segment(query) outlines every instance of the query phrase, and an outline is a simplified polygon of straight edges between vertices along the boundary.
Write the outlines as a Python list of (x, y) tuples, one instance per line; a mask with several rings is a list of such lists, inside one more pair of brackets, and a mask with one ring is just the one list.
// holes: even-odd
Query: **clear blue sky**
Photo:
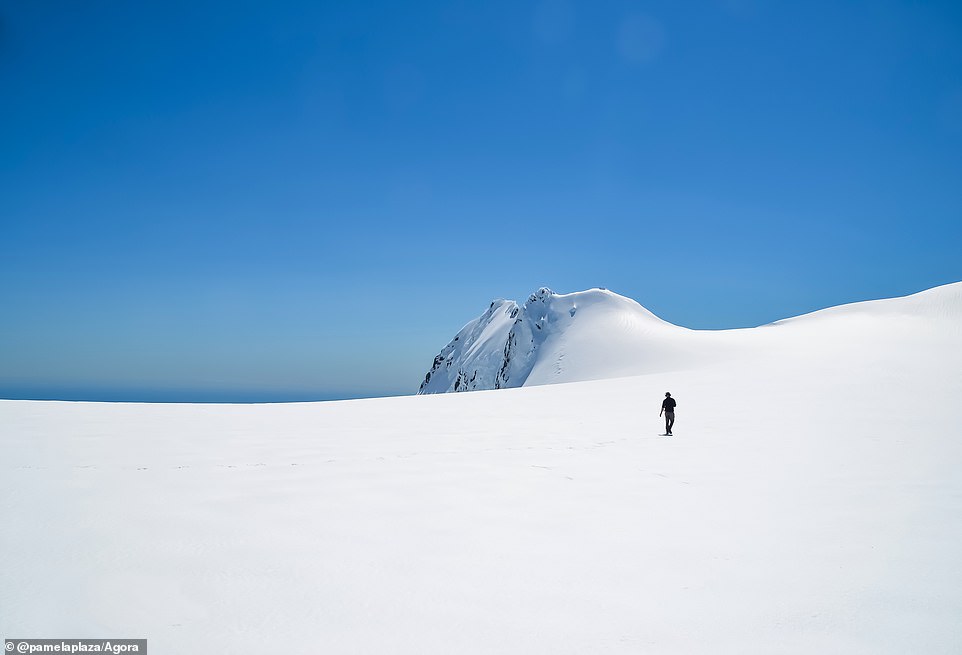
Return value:
[(634, 298), (668, 321), (699, 328), (750, 326), (845, 302), (904, 294), (962, 279), (962, 4), (955, 2), (540, 2), (86, 2), (0, 2), (0, 397), (274, 400), (413, 392), (437, 351), (494, 297), (521, 299), (543, 284), (563, 293), (601, 285)]

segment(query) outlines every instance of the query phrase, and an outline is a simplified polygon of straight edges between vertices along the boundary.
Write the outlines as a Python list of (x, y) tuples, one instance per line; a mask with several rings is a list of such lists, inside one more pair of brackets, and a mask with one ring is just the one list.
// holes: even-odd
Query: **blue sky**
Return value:
[(698, 329), (751, 326), (844, 302), (901, 295), (962, 278), (962, 6), (954, 2), (660, 2), (218, 3), (3, 2), (0, 12), (0, 397), (184, 400), (278, 400), (413, 392), (437, 351), (494, 297), (521, 299), (542, 284), (564, 293), (600, 285), (634, 298), (666, 320)]

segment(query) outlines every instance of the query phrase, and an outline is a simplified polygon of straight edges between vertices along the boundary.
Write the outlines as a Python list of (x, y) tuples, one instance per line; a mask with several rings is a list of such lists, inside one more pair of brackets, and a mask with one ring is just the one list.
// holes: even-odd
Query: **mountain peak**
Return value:
[[(632, 300), (601, 288), (568, 294), (557, 294), (547, 287), (541, 287), (529, 296), (523, 306), (508, 300), (494, 300), (482, 315), (465, 325), (436, 357), (419, 390), (421, 394), (518, 387), (526, 383), (533, 371), (546, 361), (552, 360), (558, 381), (563, 381), (565, 344), (568, 340), (581, 341), (584, 335), (592, 335), (596, 338), (605, 333), (623, 330), (624, 326), (649, 322), (655, 325), (668, 325)], [(545, 344), (550, 350), (545, 359)]]
[(526, 304), (532, 304), (538, 302), (546, 302), (551, 296), (556, 295), (549, 287), (542, 287), (530, 295)]

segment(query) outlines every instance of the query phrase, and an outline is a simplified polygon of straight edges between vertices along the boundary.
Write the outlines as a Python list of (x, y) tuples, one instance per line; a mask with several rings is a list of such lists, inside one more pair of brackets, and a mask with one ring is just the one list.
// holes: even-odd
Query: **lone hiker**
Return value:
[(665, 417), (666, 427), (666, 436), (671, 436), (672, 434), (671, 430), (674, 422), (674, 409), (676, 405), (676, 401), (671, 396), (670, 392), (666, 392), (659, 417), (663, 413)]

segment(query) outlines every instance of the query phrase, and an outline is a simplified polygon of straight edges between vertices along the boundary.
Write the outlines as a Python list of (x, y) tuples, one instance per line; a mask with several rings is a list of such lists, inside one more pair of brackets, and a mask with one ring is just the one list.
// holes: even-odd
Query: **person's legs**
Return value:
[(674, 420), (674, 412), (666, 412), (666, 433), (670, 435), (673, 426)]

